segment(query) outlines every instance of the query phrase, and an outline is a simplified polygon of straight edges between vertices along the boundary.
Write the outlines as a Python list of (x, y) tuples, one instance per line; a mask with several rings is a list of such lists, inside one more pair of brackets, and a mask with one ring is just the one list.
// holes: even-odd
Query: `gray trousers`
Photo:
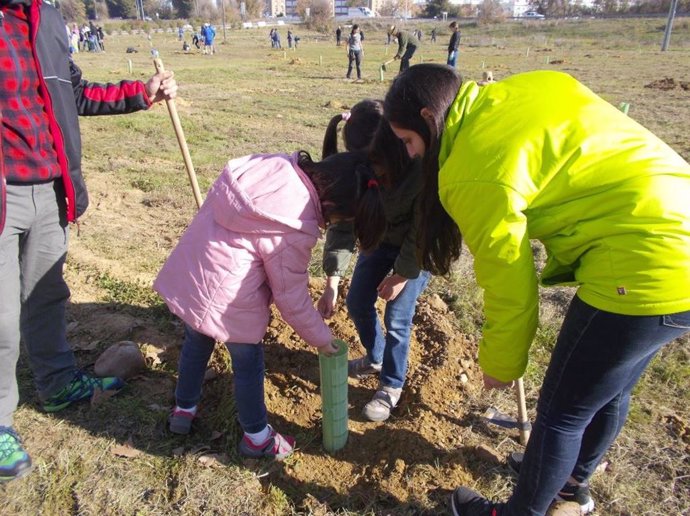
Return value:
[(0, 426), (11, 426), (13, 414), (18, 404), (18, 393), (16, 371), (21, 339), (25, 345), (29, 363), (40, 398), (44, 400), (57, 393), (71, 381), (76, 367), (74, 355), (66, 340), (65, 304), (71, 295), (62, 275), (68, 244), (68, 229), (62, 183), (59, 179), (53, 182), (23, 185), (7, 184), (6, 222), (0, 237)]

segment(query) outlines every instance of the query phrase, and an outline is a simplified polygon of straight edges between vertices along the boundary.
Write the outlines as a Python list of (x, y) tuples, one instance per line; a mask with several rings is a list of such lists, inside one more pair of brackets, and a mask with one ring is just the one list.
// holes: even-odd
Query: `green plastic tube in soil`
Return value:
[(319, 353), (320, 376), (322, 407), (323, 446), (327, 452), (332, 453), (344, 447), (347, 441), (348, 435), (348, 345), (343, 340), (335, 339), (332, 343), (338, 348), (338, 352), (330, 356)]

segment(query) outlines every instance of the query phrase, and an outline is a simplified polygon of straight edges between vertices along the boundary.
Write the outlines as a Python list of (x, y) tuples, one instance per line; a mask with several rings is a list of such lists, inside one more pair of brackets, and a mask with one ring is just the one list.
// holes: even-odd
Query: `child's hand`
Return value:
[(327, 278), (326, 288), (317, 303), (317, 309), (323, 318), (327, 319), (333, 316), (337, 305), (337, 301), (338, 285), (341, 278), (334, 276)]
[(325, 346), (321, 347), (319, 351), (323, 354), (327, 356), (332, 356), (336, 354), (339, 350), (339, 348), (335, 345), (334, 341), (331, 341), (330, 343)]
[(387, 277), (378, 285), (377, 290), (379, 297), (387, 301), (394, 300), (399, 294), (404, 287), (408, 279), (394, 273), (390, 276)]

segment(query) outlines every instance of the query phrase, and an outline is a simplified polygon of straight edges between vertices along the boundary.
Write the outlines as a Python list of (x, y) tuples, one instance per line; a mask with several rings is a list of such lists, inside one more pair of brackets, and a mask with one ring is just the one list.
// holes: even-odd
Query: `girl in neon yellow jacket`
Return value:
[(594, 508), (586, 482), (625, 421), (631, 390), (658, 348), (690, 329), (690, 165), (666, 144), (567, 74), (545, 71), (520, 74), (482, 88), (473, 82), (463, 82), (453, 69), (438, 65), (417, 65), (396, 79), (386, 97), (384, 113), (395, 133), (404, 141), (411, 156), (423, 156), (425, 181), (419, 252), (422, 268), (444, 275), (459, 255), (461, 237), (474, 256), (477, 281), (484, 290), (485, 320), (478, 358), (488, 387), (505, 387), (523, 374), (538, 321), (538, 280), (529, 240), (541, 240), (549, 257), (540, 278), (543, 285), (571, 285), (579, 287), (565, 318), (541, 392), (533, 434), (527, 448), (518, 485), (507, 504), (492, 504), (466, 488), (457, 489), (452, 499), (454, 514), (543, 515), (554, 496), (579, 501), (585, 514)]

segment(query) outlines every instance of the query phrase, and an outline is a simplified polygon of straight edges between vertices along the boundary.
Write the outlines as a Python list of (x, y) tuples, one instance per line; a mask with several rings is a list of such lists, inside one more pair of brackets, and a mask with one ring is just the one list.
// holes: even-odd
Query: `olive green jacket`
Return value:
[[(416, 257), (417, 210), (416, 201), (422, 185), (421, 162), (417, 160), (412, 162), (410, 169), (401, 183), (395, 187), (388, 190), (382, 188), (385, 215), (387, 222), (387, 228), (381, 243), (401, 248), (399, 254), (394, 264), (393, 271), (400, 276), (410, 279), (417, 278), (420, 272)], [(352, 255), (356, 249), (355, 238), (353, 232), (353, 224), (349, 222), (343, 222), (329, 226), (327, 231), (323, 255), (323, 269), (327, 276), (335, 276), (342, 277), (346, 275)]]

